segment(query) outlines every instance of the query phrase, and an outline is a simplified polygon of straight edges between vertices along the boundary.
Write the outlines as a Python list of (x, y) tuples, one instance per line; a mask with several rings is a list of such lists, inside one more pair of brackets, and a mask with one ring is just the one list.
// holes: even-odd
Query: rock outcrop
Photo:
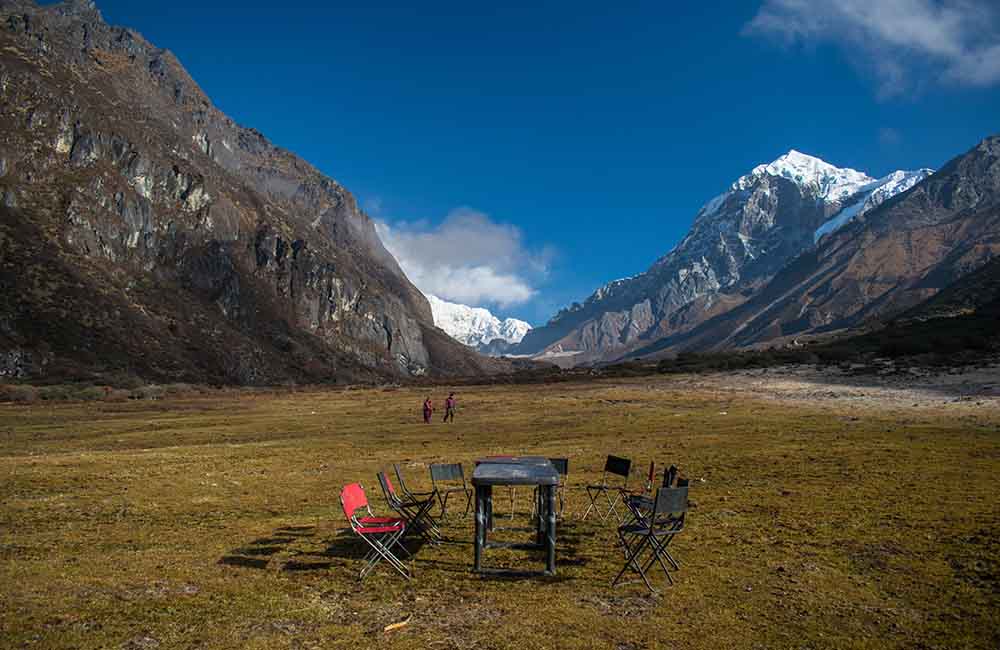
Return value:
[(28, 0), (0, 1), (0, 178), (3, 212), (0, 269), (0, 368), (17, 368), (22, 376), (57, 374), (76, 377), (126, 372), (161, 380), (208, 381), (258, 384), (300, 380), (357, 379), (497, 370), (500, 366), (440, 337), (426, 299), (408, 280), (381, 243), (370, 220), (345, 188), (290, 152), (275, 147), (260, 132), (240, 126), (216, 108), (170, 52), (156, 47), (130, 29), (106, 25), (93, 2), (76, 0), (41, 7)]

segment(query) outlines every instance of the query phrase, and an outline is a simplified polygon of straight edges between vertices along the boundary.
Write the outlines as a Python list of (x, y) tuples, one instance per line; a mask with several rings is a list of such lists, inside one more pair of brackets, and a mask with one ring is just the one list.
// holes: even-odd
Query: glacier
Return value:
[(483, 348), (498, 339), (512, 345), (520, 342), (531, 328), (530, 324), (522, 320), (512, 318), (500, 319), (485, 308), (469, 306), (444, 300), (432, 294), (426, 294), (432, 312), (435, 325), (445, 331), (449, 336), (470, 347)]
[(822, 237), (838, 230), (856, 217), (869, 211), (891, 198), (908, 190), (928, 176), (934, 173), (933, 169), (925, 168), (913, 171), (898, 170), (862, 188), (863, 193), (856, 201), (845, 207), (817, 229), (814, 234), (814, 242), (818, 243)]

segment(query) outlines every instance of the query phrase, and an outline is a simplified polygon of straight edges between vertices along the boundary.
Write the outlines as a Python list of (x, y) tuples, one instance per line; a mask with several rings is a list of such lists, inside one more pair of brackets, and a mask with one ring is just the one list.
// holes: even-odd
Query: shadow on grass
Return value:
[[(218, 564), (260, 570), (267, 569), (275, 556), (281, 554), (280, 570), (291, 572), (324, 572), (344, 565), (344, 561), (352, 563), (362, 561), (371, 548), (348, 529), (342, 529), (332, 538), (317, 538), (315, 526), (284, 526), (274, 530), (270, 535), (255, 539), (228, 552), (218, 560)], [(419, 567), (456, 574), (464, 574), (484, 580), (506, 581), (531, 579), (546, 583), (559, 583), (572, 579), (565, 575), (546, 576), (536, 571), (526, 571), (515, 568), (498, 573), (473, 574), (472, 569), (472, 540), (452, 535), (427, 550), (468, 547), (468, 559), (442, 557), (437, 553), (422, 553), (426, 542), (417, 535), (402, 542)], [(557, 567), (572, 568), (585, 566), (590, 559), (579, 554), (578, 550), (585, 539), (594, 533), (571, 525), (561, 528), (558, 535), (557, 554)], [(525, 563), (542, 559), (525, 557)]]
[(218, 560), (219, 564), (246, 568), (265, 569), (270, 562), (271, 557), (288, 549), (289, 545), (314, 536), (314, 526), (283, 526), (272, 532), (270, 536), (259, 538), (251, 541), (244, 545), (230, 551)]

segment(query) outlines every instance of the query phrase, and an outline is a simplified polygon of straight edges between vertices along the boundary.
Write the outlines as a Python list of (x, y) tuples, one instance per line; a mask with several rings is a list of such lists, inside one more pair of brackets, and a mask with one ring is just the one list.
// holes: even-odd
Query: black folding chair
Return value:
[(407, 498), (414, 501), (421, 501), (427, 498), (433, 498), (436, 496), (433, 490), (428, 492), (411, 491), (405, 482), (398, 463), (394, 463), (393, 466), (394, 473), (397, 479), (397, 484)]
[[(581, 519), (585, 520), (592, 509), (605, 521), (612, 514), (618, 517), (616, 508), (618, 503), (627, 489), (627, 484), (631, 466), (631, 460), (615, 456), (608, 455), (600, 484), (586, 486), (586, 490), (590, 500), (590, 504), (583, 515)], [(622, 477), (622, 482), (620, 486), (612, 486), (608, 484), (609, 474)], [(602, 494), (608, 503), (607, 512), (601, 513), (598, 499)], [(611, 493), (614, 493), (614, 499), (611, 498)]]
[[(673, 581), (665, 560), (672, 566), (674, 570), (679, 570), (679, 565), (667, 549), (674, 537), (683, 530), (686, 513), (688, 509), (688, 487), (680, 487), (658, 489), (652, 512), (647, 520), (620, 526), (618, 530), (619, 538), (627, 553), (625, 564), (612, 582), (612, 587), (617, 586), (627, 571), (637, 572), (648, 589), (653, 593), (657, 593), (646, 574), (655, 562), (659, 564), (671, 585)], [(643, 556), (648, 553), (648, 558)]]
[[(463, 469), (460, 463), (450, 464), (430, 464), (430, 470), (431, 480), (440, 505), (440, 515), (443, 519), (446, 514), (448, 499), (451, 494), (460, 493), (465, 495), (466, 504), (463, 516), (467, 515), (471, 508), (473, 492), (468, 486), (465, 478)], [(448, 483), (448, 482), (461, 482), (460, 486)]]
[[(624, 496), (623, 501), (631, 516), (625, 523), (633, 523), (644, 521), (653, 508), (654, 504), (654, 500), (653, 496), (646, 493), (640, 494), (634, 493), (630, 493)], [(661, 487), (666, 488), (673, 487), (678, 475), (678, 469), (675, 465), (671, 465), (664, 473)], [(651, 484), (652, 474), (652, 468), (649, 477)]]
[(418, 534), (430, 543), (437, 543), (443, 538), (436, 522), (430, 514), (430, 510), (437, 499), (433, 496), (424, 500), (404, 499), (399, 496), (387, 475), (383, 472), (379, 472), (377, 476), (389, 507), (407, 521), (407, 536), (411, 531)]

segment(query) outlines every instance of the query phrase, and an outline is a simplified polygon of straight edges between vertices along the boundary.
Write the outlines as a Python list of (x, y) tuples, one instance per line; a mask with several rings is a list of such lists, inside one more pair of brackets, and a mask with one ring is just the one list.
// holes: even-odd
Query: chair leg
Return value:
[(443, 519), (446, 513), (446, 507), (447, 495), (445, 494), (443, 495), (441, 491), (436, 490), (437, 498), (440, 509), (439, 516)]
[(443, 519), (446, 517), (447, 505), (448, 498), (450, 495), (450, 493), (446, 491), (444, 493), (438, 492), (438, 498), (440, 502), (440, 512), (439, 516)]
[(631, 568), (638, 573), (649, 590), (654, 593), (658, 593), (649, 581), (641, 565), (637, 560), (650, 539), (650, 535), (645, 535), (633, 549), (626, 560), (625, 564), (612, 583), (612, 587), (616, 586), (628, 569)]
[(435, 544), (439, 542), (442, 537), (440, 530), (435, 522), (429, 513), (430, 508), (433, 507), (433, 500), (430, 499), (420, 504), (399, 504), (396, 510), (408, 523), (408, 529), (423, 537), (428, 543)]
[(668, 560), (674, 568), (674, 569), (679, 571), (681, 567), (678, 561), (671, 555), (667, 549), (674, 537), (674, 534), (670, 534), (662, 544), (663, 551), (666, 556)]
[(586, 491), (590, 500), (590, 504), (585, 511), (580, 520), (585, 520), (591, 511), (594, 510), (599, 517), (601, 513), (597, 505), (597, 498), (603, 490), (602, 488), (598, 488), (587, 486)]
[(645, 569), (647, 571), (651, 568), (654, 563), (658, 562), (667, 578), (670, 585), (672, 586), (674, 582), (667, 567), (663, 561), (662, 556), (665, 551), (662, 544), (654, 538), (652, 544), (652, 556), (646, 564)]
[(610, 495), (611, 490), (605, 490), (604, 493), (609, 505), (609, 510), (602, 519), (602, 522), (613, 514), (618, 521), (621, 522), (621, 518), (618, 514), (616, 508), (618, 503), (622, 497), (621, 491), (615, 490), (616, 497), (613, 500)]
[(363, 580), (383, 558), (388, 563), (408, 581), (411, 577), (411, 573), (408, 567), (391, 552), (391, 546), (396, 545), (405, 529), (395, 533), (384, 534), (380, 536), (373, 534), (358, 534), (372, 549), (366, 556), (366, 563), (361, 570), (359, 578)]

